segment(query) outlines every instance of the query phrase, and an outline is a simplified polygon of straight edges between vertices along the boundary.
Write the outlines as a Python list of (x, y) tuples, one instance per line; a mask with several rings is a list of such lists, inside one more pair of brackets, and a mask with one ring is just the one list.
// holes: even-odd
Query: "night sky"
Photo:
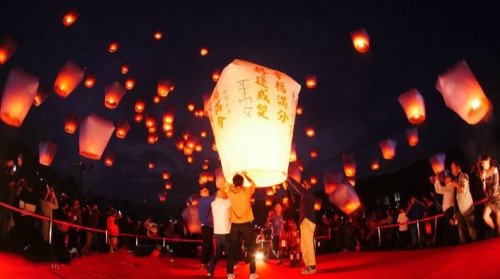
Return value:
[[(293, 142), (297, 145), (298, 158), (304, 163), (303, 179), (315, 175), (320, 179), (319, 192), (324, 171), (342, 171), (342, 153), (354, 154), (360, 178), (394, 172), (416, 161), (455, 147), (464, 148), (472, 158), (485, 150), (497, 155), (495, 110), (486, 123), (470, 126), (444, 104), (442, 96), (435, 88), (437, 77), (460, 60), (466, 61), (493, 105), (499, 104), (500, 56), (497, 10), (492, 4), (479, 4), (475, 1), (151, 1), (15, 1), (2, 1), (0, 12), (0, 39), (10, 35), (18, 44), (17, 52), (0, 68), (0, 86), (3, 90), (9, 70), (18, 66), (39, 77), (40, 85), (52, 90), (56, 75), (68, 59), (96, 76), (96, 84), (89, 90), (82, 83), (65, 99), (53, 94), (39, 107), (32, 106), (20, 129), (0, 123), (1, 137), (25, 141), (37, 154), (39, 140), (51, 140), (59, 146), (52, 165), (61, 177), (75, 174), (70, 162), (81, 161), (87, 163), (92, 161), (80, 156), (78, 150), (78, 131), (72, 135), (64, 132), (64, 121), (66, 113), (75, 113), (81, 117), (94, 113), (113, 121), (127, 119), (132, 127), (126, 139), (119, 139), (113, 134), (106, 149), (117, 153), (114, 166), (108, 167), (98, 160), (84, 180), (94, 194), (159, 205), (158, 192), (164, 190), (163, 171), (170, 170), (173, 187), (168, 193), (166, 204), (179, 207), (189, 195), (197, 192), (201, 164), (205, 158), (210, 160), (210, 171), (221, 165), (212, 149), (213, 137), (208, 118), (195, 117), (186, 107), (190, 101), (203, 108), (203, 94), (211, 94), (215, 84), (212, 80), (212, 71), (221, 70), (235, 59), (245, 60), (286, 73), (302, 85), (299, 101), (305, 112), (296, 118)], [(134, 123), (134, 103), (139, 98), (147, 101), (145, 113), (155, 113), (160, 117), (168, 104), (177, 106), (174, 137), (169, 139), (159, 130), (160, 139), (155, 145), (147, 144), (147, 132), (144, 122)], [(418, 126), (420, 139), (419, 146), (409, 148), (405, 130), (411, 127), (396, 97), (415, 87), (425, 99), (427, 120)], [(174, 145), (185, 130), (197, 135), (204, 129), (209, 135), (202, 140), (203, 151), (195, 154), (194, 164), (187, 164), (185, 155)], [(126, 93), (118, 107), (112, 110), (104, 107), (104, 87), (117, 80), (123, 85), (127, 77), (135, 78), (135, 87)], [(370, 51), (360, 54), (353, 47), (349, 33), (364, 27), (370, 36)], [(175, 90), (158, 104), (152, 102), (160, 77), (175, 81)], [(397, 141), (396, 159), (388, 161), (382, 159), (378, 141), (389, 137)], [(63, 16), (72, 8), (76, 8), (81, 16), (70, 27), (62, 25)], [(307, 75), (317, 75), (317, 87), (309, 90), (305, 85)], [(379, 157), (381, 168), (376, 172), (371, 172), (368, 161)], [(317, 136), (308, 139), (304, 130), (310, 126), (315, 128)], [(110, 42), (117, 42), (120, 48), (112, 54), (107, 51)], [(309, 148), (318, 148), (319, 158), (310, 159)], [(163, 37), (159, 42), (152, 37), (157, 30), (162, 30)], [(131, 68), (125, 76), (119, 71), (124, 63)], [(199, 50), (204, 47), (208, 49), (208, 55), (202, 57)], [(148, 161), (155, 161), (155, 169), (148, 169)]]

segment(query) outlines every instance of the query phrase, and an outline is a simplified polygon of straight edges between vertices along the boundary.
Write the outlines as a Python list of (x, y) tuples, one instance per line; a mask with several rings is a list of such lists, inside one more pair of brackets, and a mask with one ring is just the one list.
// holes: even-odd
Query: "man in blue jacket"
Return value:
[(215, 195), (209, 196), (209, 191), (207, 188), (203, 188), (200, 190), (199, 209), (199, 215), (201, 226), (202, 243), (201, 258), (201, 265), (200, 269), (206, 271), (208, 270), (208, 264), (210, 259), (213, 254), (213, 219), (211, 209), (211, 203), (214, 201)]

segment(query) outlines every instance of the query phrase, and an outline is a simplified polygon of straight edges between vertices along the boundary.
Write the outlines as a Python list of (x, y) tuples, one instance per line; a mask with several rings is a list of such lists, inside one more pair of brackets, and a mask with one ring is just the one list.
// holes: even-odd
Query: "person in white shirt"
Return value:
[(410, 236), (408, 230), (408, 226), (407, 222), (409, 221), (408, 217), (407, 217), (405, 209), (401, 206), (400, 211), (400, 212), (398, 216), (397, 221), (400, 225), (399, 226), (399, 241), (400, 249), (406, 249), (408, 248), (409, 240)]
[(211, 204), (214, 228), (214, 234), (216, 241), (216, 253), (211, 259), (209, 265), (207, 276), (213, 276), (213, 275), (218, 258), (222, 255), (223, 248), (225, 248), (227, 260), (227, 278), (230, 279), (235, 278), (234, 269), (234, 264), (232, 261), (232, 253), (230, 237), (231, 226), (230, 215), (230, 208), (231, 204), (226, 193), (222, 190), (219, 189), (214, 200)]
[(462, 172), (461, 167), (456, 161), (452, 161), (451, 166), (451, 171), (455, 179), (452, 183), (457, 190), (456, 193), (456, 199), (458, 210), (455, 211), (455, 215), (457, 219), (458, 223), (459, 235), (460, 243), (464, 243), (470, 240), (474, 242), (477, 238), (474, 217), (474, 206), (472, 197), (469, 186), (469, 179), (468, 175)]
[(442, 209), (444, 214), (443, 222), (443, 228), (445, 240), (451, 244), (455, 242), (453, 237), (454, 233), (452, 225), (454, 225), (454, 214), (455, 216), (454, 198), (455, 184), (452, 183), (452, 178), (450, 173), (447, 170), (445, 173), (444, 184), (440, 181), (438, 175), (430, 177), (431, 182), (433, 182), (435, 190), (437, 194), (443, 195)]

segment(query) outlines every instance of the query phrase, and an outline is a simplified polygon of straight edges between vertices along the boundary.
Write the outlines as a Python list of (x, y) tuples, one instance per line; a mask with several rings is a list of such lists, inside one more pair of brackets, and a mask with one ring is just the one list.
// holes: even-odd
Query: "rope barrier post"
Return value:
[(438, 219), (437, 217), (433, 220), (435, 221), (434, 224), (435, 222), (434, 231), (434, 247), (436, 244), (437, 231), (438, 225)]
[(379, 248), (381, 248), (381, 233), (380, 226), (377, 226), (378, 234), (378, 238), (379, 242), (378, 240), (379, 244)]
[(417, 218), (416, 222), (417, 220), (417, 230), (418, 240), (418, 244), (422, 243), (421, 242), (420, 230), (419, 221)]
[(49, 220), (49, 229), (48, 242), (50, 246), (52, 243), (52, 239), (53, 223), (53, 217), (51, 216)]
[(165, 247), (166, 243), (165, 241), (165, 237), (163, 237), (163, 246), (161, 247)]
[(135, 244), (137, 247), (138, 245), (138, 236), (136, 233)]
[(105, 244), (108, 244), (108, 230), (105, 230)]

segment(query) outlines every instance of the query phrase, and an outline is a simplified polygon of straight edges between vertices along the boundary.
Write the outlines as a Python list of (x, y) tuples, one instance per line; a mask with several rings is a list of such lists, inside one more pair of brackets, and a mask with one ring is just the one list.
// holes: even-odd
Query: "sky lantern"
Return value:
[(295, 143), (292, 143), (290, 153), (289, 162), (293, 162), (297, 161), (297, 156)]
[(170, 181), (166, 181), (168, 182), (165, 182), (165, 189), (167, 190), (171, 190), (172, 188), (172, 183)]
[(189, 103), (187, 106), (187, 108), (189, 112), (193, 112), (195, 108), (195, 104), (193, 103)]
[(172, 81), (165, 79), (163, 79), (158, 81), (157, 92), (158, 95), (162, 97), (167, 97), (170, 92), (174, 90), (175, 86), (175, 85)]
[(306, 129), (306, 135), (309, 137), (313, 137), (315, 136), (315, 132), (314, 128), (310, 127)]
[(48, 90), (44, 87), (43, 86), (39, 86), (37, 90), (37, 92), (34, 98), (33, 103), (36, 107), (40, 106), (49, 96)]
[(33, 103), (36, 95), (39, 84), (39, 78), (21, 69), (16, 67), (10, 71), (6, 81), (2, 97), (0, 115), (2, 121), (8, 125), (15, 127), (20, 127), (22, 123)]
[(110, 109), (115, 109), (119, 104), (122, 98), (126, 91), (126, 89), (121, 86), (117, 81), (113, 82), (114, 83), (108, 84), (105, 88), (105, 106)]
[(79, 135), (79, 143), (80, 155), (86, 158), (95, 160), (99, 160), (101, 157), (115, 128), (113, 122), (99, 116), (95, 114), (90, 114), (81, 121)]
[(203, 185), (207, 183), (208, 183), (208, 172), (201, 172), (199, 175), (199, 185)]
[(155, 165), (153, 162), (148, 162), (148, 167), (149, 169), (153, 169)]
[(212, 79), (215, 83), (216, 82), (218, 81), (220, 76), (220, 72), (219, 70), (215, 70), (212, 74)]
[(215, 175), (215, 183), (217, 188), (220, 189), (225, 189), (227, 184), (223, 171), (221, 167), (219, 167), (214, 170)]
[(127, 74), (129, 70), (129, 66), (127, 64), (123, 64), (121, 67), (121, 73), (123, 74)]
[(108, 150), (105, 154), (104, 157), (104, 164), (109, 167), (113, 166), (116, 157), (116, 153)]
[(165, 202), (166, 201), (167, 193), (166, 191), (162, 191), (158, 193), (159, 200), (162, 202)]
[(471, 71), (466, 62), (462, 60), (456, 64), (453, 68), (449, 69), (438, 77), (436, 88), (443, 96), (446, 106), (454, 111), (465, 121), (470, 125), (474, 125), (478, 123), (487, 115), (491, 108), (490, 103), (480, 85)]
[[(223, 71), (206, 107), (210, 120), (226, 180), (231, 181), (234, 174), (246, 171), (259, 187), (279, 184), (285, 180), (287, 175), (295, 117), (295, 111), (298, 100), (300, 85), (284, 73), (242, 60), (233, 60)], [(263, 91), (268, 102), (258, 97)]]
[(90, 74), (88, 74), (85, 80), (84, 84), (86, 88), (92, 88), (94, 86), (95, 82), (96, 79), (94, 75)]
[(318, 152), (317, 148), (313, 147), (311, 147), (310, 150), (310, 157), (313, 158), (317, 158), (318, 156)]
[(195, 151), (200, 152), (202, 151), (202, 147), (203, 148), (201, 143), (197, 143), (199, 144), (196, 144), (195, 149)]
[(134, 117), (134, 121), (138, 123), (139, 123), (141, 122), (143, 118), (143, 114), (141, 113), (136, 113)]
[(195, 161), (194, 160), (193, 156), (190, 155), (186, 157), (188, 158), (186, 159), (189, 164), (191, 164)]
[(60, 71), (58, 75), (54, 84), (54, 89), (57, 94), (65, 99), (75, 89), (84, 77), (84, 70), (82, 69), (69, 59)]
[(273, 189), (271, 187), (267, 187), (269, 188), (266, 188), (266, 195), (269, 196), (273, 196), (274, 194)]
[(161, 40), (163, 35), (161, 31), (156, 31), (154, 34), (154, 39), (158, 41)]
[(118, 49), (118, 44), (115, 42), (113, 42), (109, 44), (108, 48), (108, 52), (113, 53), (117, 51)]
[(158, 95), (155, 95), (153, 98), (153, 103), (157, 104), (160, 103), (161, 99)]
[(361, 29), (351, 32), (351, 37), (354, 47), (358, 52), (363, 53), (367, 52), (368, 51), (370, 46), (370, 42), (368, 34), (365, 29)]
[(413, 147), (417, 145), (418, 145), (419, 141), (418, 133), (418, 129), (415, 127), (414, 127), (406, 130), (407, 139), (409, 144), (409, 146)]
[(348, 183), (353, 187), (355, 187), (356, 182), (356, 178), (354, 177), (347, 177), (346, 180), (347, 184)]
[(57, 146), (55, 143), (48, 141), (41, 141), (38, 143), (39, 155), (39, 162), (41, 165), (50, 166), (57, 150)]
[(352, 154), (342, 154), (343, 163), (344, 171), (346, 177), (354, 177), (356, 174), (356, 163), (354, 159), (354, 155)]
[(156, 115), (152, 113), (148, 113), (146, 116), (146, 119), (145, 124), (147, 128), (153, 127), (153, 126), (157, 125), (156, 116)]
[(163, 122), (166, 123), (172, 124), (173, 123), (176, 110), (176, 107), (171, 105), (169, 107), (168, 105), (163, 115)]
[(159, 138), (157, 134), (149, 134), (147, 140), (149, 144), (154, 144), (158, 141), (158, 137)]
[(174, 130), (172, 130), (174, 129), (170, 130), (166, 132), (165, 131), (165, 136), (168, 138), (172, 138), (174, 134)]
[(213, 142), (212, 146), (212, 150), (216, 152), (218, 152), (217, 146), (215, 142)]
[(265, 198), (265, 204), (267, 207), (271, 207), (273, 203), (273, 198), (268, 196), (268, 197)]
[(132, 78), (128, 78), (125, 83), (125, 88), (128, 90), (132, 90), (135, 85), (135, 80)]
[(116, 135), (117, 137), (122, 139), (125, 138), (131, 127), (130, 126), (129, 122), (126, 120), (119, 120), (118, 122), (117, 120)]
[(63, 20), (63, 24), (66, 26), (70, 26), (76, 21), (79, 16), (79, 15), (78, 11), (74, 8), (71, 9), (71, 10), (64, 15)]
[(145, 107), (145, 102), (142, 100), (137, 100), (135, 104), (134, 108), (136, 112), (141, 113), (144, 111)]
[(0, 43), (0, 65), (1, 65), (5, 64), (8, 59), (14, 54), (17, 49), (17, 45), (15, 41), (9, 36), (8, 36), (1, 42)]
[(419, 124), (425, 121), (426, 115), (424, 100), (422, 96), (416, 89), (413, 88), (405, 93), (399, 95), (398, 99), (410, 123), (415, 124)]
[(430, 163), (434, 173), (437, 174), (438, 174), (444, 171), (445, 169), (445, 165), (446, 155), (443, 153), (439, 153), (430, 157), (429, 160)]
[(147, 127), (148, 131), (148, 133), (152, 134), (156, 133), (158, 125), (156, 122), (153, 126)]
[(314, 203), (313, 209), (316, 211), (320, 211), (322, 206), (322, 198), (320, 197), (316, 197)]
[(312, 89), (316, 88), (317, 84), (316, 77), (315, 75), (310, 75), (306, 77), (306, 84), (307, 88)]
[(384, 159), (388, 159), (386, 160), (393, 159), (395, 156), (396, 146), (397, 142), (394, 140), (390, 139), (387, 139), (380, 141), (379, 144)]
[(73, 134), (74, 134), (78, 126), (79, 121), (79, 117), (76, 114), (72, 113), (68, 113), (70, 114), (66, 114), (65, 121), (64, 129), (66, 133)]
[(170, 172), (166, 170), (167, 171), (163, 171), (162, 176), (163, 180), (167, 180), (170, 179)]
[(185, 144), (184, 140), (180, 139), (182, 140), (178, 140), (176, 144), (177, 149), (180, 151), (182, 151), (184, 148), (184, 144)]
[(200, 136), (203, 138), (205, 138), (207, 136), (207, 132), (203, 130), (203, 131), (200, 132)]
[(325, 172), (323, 182), (324, 186), (324, 190), (326, 194), (330, 194), (334, 192), (337, 187), (342, 183), (343, 178), (343, 174), (340, 172), (335, 172), (327, 171), (329, 172)]
[(205, 159), (202, 164), (202, 169), (204, 170), (208, 170), (209, 166), (209, 160), (207, 159)]
[(300, 183), (301, 181), (302, 171), (297, 162), (292, 162), (289, 164), (288, 171), (288, 176), (292, 177), (294, 179), (298, 182)]
[(318, 180), (318, 179), (315, 175), (311, 175), (309, 180), (311, 185), (313, 185), (317, 184)]
[(298, 115), (302, 115), (303, 113), (303, 108), (301, 106), (297, 106), (296, 110), (296, 114)]
[(206, 48), (201, 48), (200, 53), (201, 56), (206, 56), (208, 53), (208, 49)]
[(345, 214), (350, 215), (362, 205), (357, 194), (354, 188), (348, 184), (342, 183), (338, 185), (335, 191), (329, 194), (329, 199), (331, 203), (332, 203), (345, 213)]
[(169, 123), (163, 123), (162, 128), (163, 132), (165, 132), (165, 133), (173, 131), (173, 128), (174, 130), (173, 124)]
[(370, 166), (371, 170), (376, 171), (377, 169), (378, 171), (380, 167), (379, 163), (379, 160), (378, 159), (374, 159), (370, 161)]

